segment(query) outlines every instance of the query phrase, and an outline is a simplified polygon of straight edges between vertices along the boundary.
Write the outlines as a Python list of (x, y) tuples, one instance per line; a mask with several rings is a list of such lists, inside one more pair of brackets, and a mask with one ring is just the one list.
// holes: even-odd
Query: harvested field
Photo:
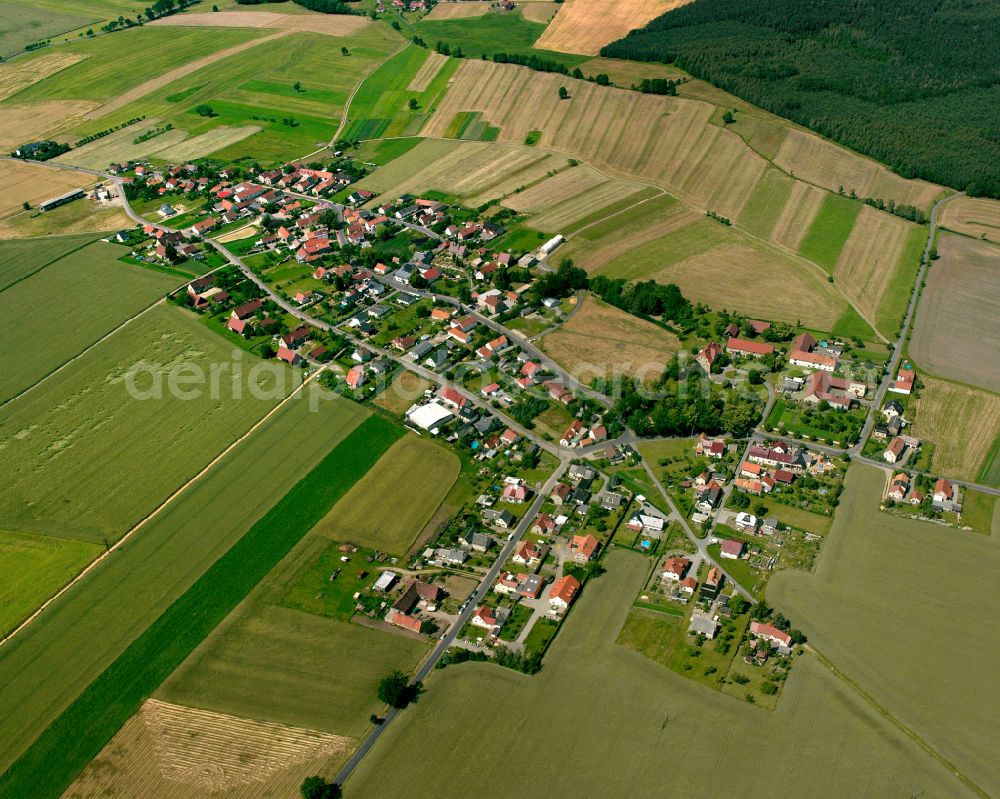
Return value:
[(0, 160), (0, 186), (4, 187), (0, 195), (0, 220), (22, 211), (22, 202), (27, 201), (34, 207), (40, 202), (56, 197), (76, 188), (93, 187), (98, 180), (93, 176), (77, 173), (67, 170), (61, 170), (26, 161), (16, 160)]
[[(161, 381), (162, 399), (153, 398), (154, 380), (162, 381), (182, 363), (207, 373), (209, 364), (233, 363), (232, 346), (198, 321), (171, 307), (157, 306), (104, 341), (45, 382), (0, 410), (0, 470), (6, 476), (5, 490), (0, 500), (0, 528), (44, 532), (93, 541), (113, 540), (152, 509), (275, 404), (290, 388), (289, 372), (282, 369), (262, 376), (261, 387), (275, 395), (261, 400), (250, 396), (245, 372), (241, 399), (224, 391), (214, 400), (206, 385), (195, 400), (175, 397)], [(56, 315), (35, 322), (35, 342), (54, 337), (43, 325), (59, 323)], [(52, 265), (0, 294), (1, 298), (56, 268)], [(80, 333), (76, 333), (74, 355), (84, 344)], [(139, 393), (136, 399), (129, 394), (130, 384)], [(84, 331), (95, 335), (89, 322)]]
[(392, 413), (403, 414), (418, 399), (422, 397), (424, 391), (432, 386), (430, 382), (407, 370), (402, 370), (392, 383), (374, 400), (374, 404), (387, 410)]
[(0, 240), (54, 236), (87, 232), (102, 232), (115, 231), (131, 227), (134, 223), (119, 205), (100, 205), (87, 200), (72, 203), (38, 215), (26, 214), (16, 215), (0, 222)]
[(902, 320), (919, 263), (919, 252), (914, 256), (914, 243), (921, 250), (926, 237), (921, 228), (903, 219), (864, 205), (842, 250), (833, 273), (840, 289), (862, 314), (885, 335), (892, 335)]
[(983, 237), (996, 243), (1000, 243), (1000, 201), (984, 198), (963, 197), (952, 199), (943, 206), (940, 217), (940, 225), (955, 231), (979, 238)]
[(259, 234), (260, 228), (256, 225), (251, 224), (241, 228), (237, 229), (216, 238), (220, 243), (225, 243), (250, 238)]
[(255, 799), (270, 796), (292, 796), (305, 777), (315, 773), (331, 773), (354, 743), (353, 739), (316, 731), (211, 712), (149, 699), (72, 784), (63, 799), (88, 799), (98, 797), (127, 799), (137, 795), (167, 799), (201, 799), (223, 796), (227, 799)]
[(48, 77), (86, 58), (84, 54), (74, 53), (53, 53), (45, 54), (33, 59), (20, 59), (14, 62), (0, 65), (0, 100), (4, 100), (36, 82)]
[(776, 242), (795, 251), (799, 250), (805, 238), (822, 207), (826, 196), (824, 191), (801, 181), (795, 181), (789, 196), (769, 235)]
[(546, 353), (585, 385), (589, 385), (593, 377), (608, 378), (626, 375), (646, 380), (661, 377), (666, 362), (682, 347), (676, 336), (660, 327), (607, 304), (589, 294), (583, 304), (561, 327), (541, 340), (541, 345)]
[(797, 178), (836, 192), (841, 188), (848, 194), (853, 190), (860, 197), (872, 197), (895, 200), (897, 204), (910, 204), (926, 211), (942, 191), (942, 187), (923, 181), (905, 179), (891, 172), (888, 168), (813, 134), (791, 127), (774, 159), (775, 164), (791, 173)]
[(187, 137), (186, 131), (175, 128), (151, 139), (135, 144), (134, 140), (142, 133), (156, 127), (160, 120), (153, 118), (127, 127), (58, 156), (52, 162), (72, 165), (93, 170), (103, 170), (113, 163), (152, 156), (168, 148), (180, 145)]
[(157, 150), (157, 157), (170, 161), (179, 161), (184, 162), (207, 156), (223, 148), (236, 143), (260, 131), (260, 127), (250, 125), (238, 127), (219, 126), (207, 132)]
[(543, 23), (547, 24), (554, 16), (558, 11), (560, 7), (560, 3), (556, 2), (546, 2), (542, 0), (526, 0), (517, 5), (526, 20)]
[[(587, 161), (598, 168), (626, 178), (632, 177), (664, 187), (699, 208), (714, 210), (725, 216), (737, 217), (768, 164), (735, 134), (709, 123), (717, 107), (705, 102), (647, 95), (513, 66), (480, 61), (464, 61), (423, 132), (430, 136), (445, 136), (457, 113), (479, 111), (486, 123), (501, 129), (497, 141), (521, 144), (532, 130), (540, 130), (538, 145)], [(559, 86), (567, 86), (571, 99), (559, 100)]]
[(21, 104), (0, 106), (0, 150), (9, 152), (26, 141), (51, 137), (60, 132), (73, 127), (85, 118), (98, 104), (92, 101), (70, 100), (53, 100)]
[(685, 4), (688, 0), (567, 0), (560, 7), (556, 16), (536, 42), (535, 47), (563, 52), (596, 55), (603, 46), (624, 37), (632, 30), (642, 27), (651, 20), (670, 10)]
[(741, 213), (739, 219), (739, 224), (755, 235), (764, 238), (769, 237), (789, 203), (789, 199), (794, 189), (802, 185), (776, 168), (768, 168), (756, 185)]
[[(407, 436), (394, 444), (383, 456), (362, 482), (356, 484), (315, 528), (318, 533), (334, 540), (346, 541), (398, 555), (405, 555), (445, 497), (458, 476), (461, 464), (456, 455), (448, 449), (415, 436)], [(393, 501), (386, 501), (391, 494)]]
[[(605, 558), (606, 575), (588, 583), (545, 658), (543, 672), (530, 677), (488, 664), (470, 663), (431, 672), (420, 701), (397, 718), (345, 785), (345, 793), (355, 799), (406, 795), (450, 799), (468, 796), (468, 786), (475, 781), (476, 795), (488, 799), (509, 796), (510, 762), (530, 762), (549, 740), (572, 731), (573, 767), (542, 770), (517, 788), (523, 799), (580, 796), (623, 796), (622, 774), (627, 774), (627, 791), (634, 797), (664, 796), (664, 778), (657, 759), (663, 752), (684, 753), (670, 759), (670, 796), (736, 795), (765, 796), (773, 793), (773, 770), (759, 766), (777, 751), (801, 753), (782, 764), (783, 790), (794, 796), (856, 797), (861, 784), (874, 795), (972, 796), (969, 790), (809, 655), (797, 659), (776, 711), (770, 712), (704, 687), (615, 642), (650, 568), (646, 558), (618, 549)], [(482, 760), (475, 753), (499, 750), (506, 757)], [(481, 708), (496, 705), (505, 711), (484, 717)], [(601, 697), (600, 723), (595, 725), (595, 696)], [(698, 745), (720, 737), (719, 746)]]
[(155, 21), (152, 25), (161, 26), (234, 27), (240, 28), (277, 29), (285, 31), (310, 32), (342, 37), (350, 36), (371, 24), (365, 16), (352, 15), (302, 14), (289, 14), (264, 11), (222, 11), (215, 13), (188, 13), (169, 16)]
[(0, 636), (4, 636), (35, 611), (42, 603), (79, 573), (88, 563), (102, 551), (100, 545), (48, 536), (0, 530)]
[(991, 454), (991, 450), (1000, 433), (1000, 395), (941, 380), (920, 373), (919, 378), (924, 384), (920, 397), (913, 405), (913, 435), (935, 443), (930, 469), (935, 473), (966, 480), (975, 481)]
[(938, 240), (939, 260), (933, 261), (927, 274), (925, 287), (919, 303), (908, 351), (919, 365), (933, 374), (1000, 393), (1000, 305), (1000, 247), (954, 235), (942, 235)]
[[(879, 505), (887, 474), (882, 470), (855, 464), (850, 469), (831, 532), (826, 538), (813, 573), (785, 570), (775, 573), (768, 586), (767, 601), (797, 621), (813, 645), (885, 708), (980, 787), (982, 796), (1000, 793), (1000, 776), (993, 743), (1000, 735), (1000, 717), (994, 711), (999, 697), (993, 676), (1000, 651), (1000, 621), (993, 610), (1000, 601), (1000, 581), (985, 579), (969, 584), (968, 575), (983, 573), (983, 565), (997, 559), (997, 540), (880, 512)], [(926, 566), (947, 551), (949, 567), (939, 573), (935, 591), (925, 591)], [(958, 662), (952, 649), (938, 645), (945, 630), (959, 639), (976, 640), (977, 646), (964, 647)], [(954, 597), (963, 596), (963, 612), (955, 613)], [(941, 677), (958, 668), (960, 680)], [(880, 641), (876, 650), (865, 644), (875, 637)]]
[[(8, 400), (36, 383), (136, 314), (148, 307), (183, 281), (177, 277), (136, 267), (117, 261), (128, 249), (115, 244), (95, 242), (62, 258), (5, 289), (0, 296), (0, 313), (11, 327), (31, 339), (32, 358), (26, 359), (17, 348), (9, 348), (0, 353), (0, 401)], [(46, 313), (38, 313), (39, 298), (44, 298)]]
[[(406, 87), (407, 91), (420, 92), (426, 91), (431, 82), (441, 69), (448, 61), (447, 57), (435, 52), (430, 52), (420, 68)], [(440, 3), (435, 9), (441, 7)]]
[(539, 230), (563, 233), (571, 231), (580, 220), (586, 219), (606, 208), (617, 207), (629, 198), (634, 197), (644, 191), (645, 187), (629, 182), (607, 179), (589, 167), (583, 165), (566, 170), (521, 192), (508, 196), (502, 204), (517, 211), (532, 214), (525, 224)]
[(459, 0), (455, 2), (438, 2), (426, 18), (431, 20), (461, 19), (482, 16), (490, 12), (492, 4), (489, 0)]

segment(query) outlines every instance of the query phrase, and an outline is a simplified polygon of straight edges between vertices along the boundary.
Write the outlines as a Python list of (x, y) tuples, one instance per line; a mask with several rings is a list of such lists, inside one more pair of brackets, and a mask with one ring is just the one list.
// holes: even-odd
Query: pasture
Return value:
[[(998, 541), (878, 511), (885, 478), (884, 471), (856, 464), (850, 468), (834, 524), (812, 574), (787, 570), (774, 574), (768, 587), (768, 601), (796, 621), (815, 647), (891, 713), (943, 755), (990, 796), (1000, 791), (1000, 779), (993, 742), (1000, 736), (1000, 718), (996, 715), (997, 689), (992, 677), (1000, 650), (1000, 622), (992, 610), (1000, 600), (1000, 584), (990, 579), (968, 580), (996, 558)], [(937, 572), (929, 591), (927, 567), (947, 550), (948, 568)], [(939, 646), (945, 632), (961, 644), (957, 648)], [(961, 608), (956, 608), (955, 596), (962, 596)], [(877, 648), (867, 645), (877, 638)]]
[(927, 238), (927, 229), (864, 204), (838, 258), (833, 273), (839, 287), (845, 296), (886, 336), (894, 336), (900, 326), (910, 299), (920, 260)]
[(178, 278), (125, 264), (117, 260), (128, 248), (102, 242), (94, 242), (23, 278), (0, 293), (0, 312), (13, 330), (17, 330), (30, 341), (31, 358), (27, 358), (21, 348), (9, 348), (0, 354), (0, 400), (7, 400), (33, 385), (126, 321), (148, 307), (181, 282)]
[(291, 401), (139, 532), (129, 542), (47, 610), (40, 623), (30, 627), (0, 649), (0, 675), (10, 690), (0, 693), (0, 708), (10, 723), (0, 727), (0, 771), (6, 770), (27, 746), (146, 628), (248, 530), (265, 512), (360, 422), (365, 413), (359, 406), (338, 401), (320, 403), (318, 414), (310, 411), (308, 402)]
[(3, 242), (0, 246), (0, 291), (29, 276), (48, 265), (90, 244), (98, 237), (94, 234), (85, 234), (54, 237), (41, 241), (30, 241), (26, 240)]
[(642, 27), (651, 20), (670, 10), (685, 4), (688, 0), (618, 0), (611, 2), (604, 0), (567, 0), (559, 6), (559, 11), (536, 43), (538, 47), (563, 52), (596, 55), (603, 46), (627, 35), (631, 30)]
[(0, 530), (0, 636), (5, 635), (38, 608), (46, 599), (79, 573), (101, 550), (100, 546), (90, 543), (34, 534)]
[(451, 450), (416, 436), (407, 436), (394, 444), (371, 470), (364, 481), (357, 483), (317, 525), (316, 532), (334, 540), (345, 541), (399, 555), (405, 555), (450, 490), (460, 472), (460, 460)]
[(267, 796), (294, 796), (305, 776), (334, 772), (353, 742), (346, 737), (175, 705), (151, 699), (135, 714), (92, 762), (82, 771), (64, 795), (65, 799), (84, 799), (98, 795), (110, 799), (128, 799), (136, 795), (166, 799), (202, 799), (222, 793), (229, 799), (261, 799)]
[(873, 197), (885, 200), (893, 199), (898, 204), (909, 204), (926, 211), (943, 191), (941, 187), (924, 181), (905, 179), (893, 173), (885, 166), (824, 139), (813, 133), (796, 128), (790, 128), (773, 160), (776, 165), (800, 179), (835, 192), (841, 189), (848, 194), (853, 190), (858, 197)]
[(989, 471), (990, 465), (988, 459), (996, 456), (992, 446), (1000, 434), (1000, 395), (920, 374), (919, 378), (924, 384), (919, 400), (911, 404), (913, 418), (913, 434), (935, 444), (930, 470), (948, 476), (975, 481), (981, 470)]
[[(431, 673), (420, 701), (395, 721), (344, 787), (358, 799), (405, 794), (448, 798), (466, 796), (473, 781), (480, 797), (501, 797), (510, 793), (504, 777), (511, 762), (529, 762), (547, 742), (572, 734), (572, 767), (539, 769), (518, 788), (525, 797), (621, 795), (623, 774), (632, 796), (663, 796), (663, 771), (652, 766), (664, 752), (672, 752), (669, 783), (672, 795), (704, 795), (708, 779), (714, 794), (769, 795), (773, 790), (773, 770), (765, 764), (777, 750), (801, 753), (782, 763), (782, 783), (790, 795), (856, 796), (860, 784), (878, 795), (910, 794), (969, 796), (970, 792), (811, 657), (798, 658), (777, 710), (765, 711), (673, 673), (660, 664), (614, 643), (650, 568), (643, 557), (619, 549), (605, 558), (606, 575), (590, 581), (548, 652), (542, 673), (530, 677), (488, 664), (468, 663)], [(506, 757), (484, 760), (474, 755), (479, 751), (503, 751)], [(501, 707), (503, 712), (483, 714), (483, 707)], [(594, 721), (599, 699), (600, 723)], [(432, 734), (435, 747), (425, 745)]]
[(926, 284), (919, 302), (908, 352), (921, 367), (936, 375), (1000, 393), (1000, 330), (995, 320), (1000, 319), (1000, 247), (955, 235), (941, 235), (936, 242), (940, 259), (931, 262), (926, 277)]
[(400, 431), (377, 417), (369, 417), (331, 450), (242, 535), (156, 618), (59, 716), (0, 779), (0, 796), (13, 796), (30, 784), (35, 796), (60, 796), (70, 782), (118, 731), (141, 704), (242, 601), (285, 555), (300, 541), (305, 532), (353, 482), (360, 478)]
[(567, 322), (541, 340), (540, 344), (547, 355), (587, 386), (595, 377), (608, 378), (626, 375), (646, 380), (660, 377), (667, 361), (682, 347), (676, 336), (660, 327), (607, 304), (589, 294), (580, 308), (575, 311)]
[(8, 58), (32, 43), (56, 37), (97, 21), (99, 17), (89, 13), (73, 13), (69, 11), (36, 8), (28, 4), (13, 2), (0, 2), (0, 58)]
[(996, 243), (1000, 243), (1000, 201), (983, 198), (963, 197), (952, 199), (942, 207), (939, 221), (942, 226), (954, 231), (978, 238), (984, 238)]
[[(0, 409), (0, 468), (6, 479), (0, 506), (0, 528), (42, 532), (92, 541), (114, 540), (156, 506), (261, 417), (292, 389), (291, 372), (273, 367), (250, 374), (253, 363), (242, 364), (243, 355), (195, 319), (171, 307), (159, 306), (137, 319), (37, 387)], [(202, 374), (205, 382), (193, 387), (184, 381)], [(213, 368), (217, 373), (214, 391), (208, 375)], [(51, 331), (40, 338), (59, 339)], [(1, 299), (17, 288), (0, 293)]]
[(4, 187), (0, 199), (0, 219), (4, 219), (12, 215), (23, 211), (22, 203), (27, 202), (33, 207), (39, 203), (61, 195), (76, 188), (92, 188), (96, 182), (96, 177), (43, 166), (26, 161), (14, 160), (0, 161), (0, 184)]

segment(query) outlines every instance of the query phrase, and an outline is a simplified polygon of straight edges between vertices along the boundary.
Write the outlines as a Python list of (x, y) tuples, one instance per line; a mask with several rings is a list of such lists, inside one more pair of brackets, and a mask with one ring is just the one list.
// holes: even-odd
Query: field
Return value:
[(1000, 395), (937, 379), (921, 374), (919, 378), (925, 385), (917, 402), (913, 405), (913, 434), (936, 444), (930, 466), (934, 472), (948, 476), (975, 481), (981, 470), (989, 471), (988, 458), (995, 454), (992, 449), (994, 442), (1000, 435)]
[[(198, 321), (171, 307), (160, 306), (145, 314), (40, 385), (0, 410), (0, 470), (5, 476), (5, 490), (0, 501), (0, 528), (44, 532), (98, 542), (117, 537), (151, 510), (256, 421), (291, 389), (291, 373), (282, 369), (251, 376), (246, 364), (238, 383), (239, 393), (228, 391), (232, 373), (221, 371), (214, 393), (207, 377), (199, 388), (183, 381), (214, 368), (235, 370), (232, 347)], [(251, 378), (259, 389), (260, 400), (250, 395)], [(176, 396), (168, 381), (179, 379)]]
[(227, 551), (268, 508), (362, 420), (363, 410), (347, 403), (322, 403), (318, 413), (310, 412), (308, 402), (291, 401), (121, 548), (45, 612), (42, 622), (30, 627), (0, 649), (0, 673), (9, 689), (0, 694), (3, 717), (18, 721), (0, 728), (0, 770), (5, 770), (32, 740), (141, 633), (214, 562)]
[(3, 197), (0, 201), (0, 220), (22, 211), (22, 203), (26, 201), (34, 207), (38, 203), (61, 195), (73, 189), (94, 187), (95, 178), (91, 176), (55, 169), (23, 161), (9, 160), (0, 162), (0, 185), (4, 186)]
[(397, 442), (374, 467), (363, 482), (356, 484), (317, 526), (317, 532), (335, 540), (345, 541), (399, 555), (405, 555), (445, 497), (458, 476), (460, 465), (459, 459), (449, 450), (418, 437), (409, 436)]
[(940, 260), (932, 261), (926, 277), (926, 284), (919, 303), (908, 351), (921, 367), (936, 375), (1000, 392), (1000, 332), (995, 322), (1000, 316), (1000, 247), (954, 235), (941, 235), (937, 244)]
[(478, 59), (484, 54), (488, 58), (497, 52), (538, 56), (559, 61), (571, 67), (584, 59), (579, 57), (552, 52), (536, 52), (535, 46), (540, 35), (545, 28), (544, 23), (530, 19), (518, 8), (507, 12), (448, 18), (427, 17), (418, 21), (413, 27), (413, 31), (428, 42), (444, 41), (454, 49), (459, 45), (464, 56)]
[[(782, 787), (790, 795), (857, 796), (859, 785), (874, 795), (970, 796), (948, 771), (937, 765), (811, 657), (798, 659), (777, 710), (770, 712), (709, 689), (615, 643), (634, 598), (648, 573), (648, 561), (638, 555), (616, 550), (605, 561), (608, 573), (590, 582), (546, 656), (543, 672), (533, 678), (486, 664), (464, 664), (431, 673), (419, 703), (398, 718), (344, 787), (351, 797), (406, 795), (462, 797), (474, 781), (479, 797), (508, 796), (510, 762), (532, 762), (553, 739), (572, 742), (572, 766), (539, 769), (518, 788), (524, 797), (623, 795), (623, 774), (629, 796), (664, 796), (663, 771), (650, 767), (666, 752), (672, 753), (669, 771), (670, 795), (771, 795), (774, 771), (764, 764), (777, 752), (793, 752), (781, 765)], [(485, 760), (474, 756), (477, 751), (503, 751), (506, 756)], [(503, 712), (483, 713), (484, 706), (501, 708)]]
[(11, 241), (0, 244), (0, 291), (21, 280), (59, 259), (90, 244), (97, 238), (95, 234), (84, 234), (49, 238), (44, 241)]
[(0, 530), (0, 636), (5, 635), (27, 617), (51, 595), (71, 579), (102, 550), (99, 546), (84, 542), (32, 534)]
[(678, 78), (683, 74), (669, 65), (637, 62), (620, 59), (597, 57), (586, 61), (579, 66), (586, 76), (601, 74), (606, 74), (613, 85), (623, 88), (630, 88), (645, 78)]
[(897, 217), (865, 205), (861, 210), (837, 261), (833, 274), (842, 292), (884, 335), (893, 336), (901, 323), (911, 296), (913, 284), (927, 237), (926, 229)]
[(386, 166), (359, 181), (358, 186), (388, 197), (397, 197), (405, 193), (419, 193), (431, 190), (442, 190), (465, 199), (466, 205), (475, 206), (489, 199), (503, 197), (519, 187), (544, 178), (550, 170), (566, 166), (566, 159), (524, 147), (516, 147), (477, 142), (459, 143), (448, 141), (426, 140)]
[[(430, 84), (447, 62), (447, 57), (435, 52), (431, 52), (427, 56), (423, 63), (406, 86), (406, 90), (410, 92), (423, 92), (427, 90)], [(440, 4), (435, 9), (443, 6)]]
[(128, 799), (137, 795), (170, 799), (204, 799), (222, 794), (229, 799), (294, 795), (305, 776), (334, 771), (352, 741), (342, 736), (248, 719), (148, 700), (64, 793), (65, 799), (85, 799), (99, 795), (108, 799)]
[(981, 237), (1000, 244), (1000, 202), (991, 199), (966, 197), (962, 196), (951, 200), (943, 206), (939, 220), (941, 225), (955, 231), (979, 238)]
[[(1000, 734), (1000, 718), (992, 711), (998, 695), (993, 679), (1000, 640), (1000, 624), (992, 610), (1000, 599), (1000, 585), (991, 580), (968, 580), (997, 556), (997, 541), (879, 512), (878, 506), (884, 483), (882, 471), (856, 465), (850, 469), (835, 521), (813, 574), (783, 571), (771, 577), (767, 600), (800, 623), (813, 646), (853, 679), (879, 703), (979, 785), (984, 795), (995, 795), (1000, 788), (1000, 778), (993, 743)], [(948, 568), (936, 572), (928, 585), (927, 565), (948, 551)], [(955, 646), (940, 646), (942, 630), (947, 630)], [(961, 606), (956, 608), (956, 596), (962, 596)]]
[[(42, 57), (31, 60), (23, 59), (10, 63), (0, 65), (0, 100), (4, 100), (34, 83), (58, 72), (85, 58), (81, 53), (69, 53), (51, 52)], [(0, 4), (0, 14), (4, 14), (3, 4)]]
[(893, 199), (898, 204), (910, 204), (926, 211), (942, 191), (941, 187), (921, 180), (909, 180), (896, 175), (884, 166), (813, 134), (791, 127), (774, 159), (776, 165), (800, 179), (835, 192), (841, 189), (848, 194), (853, 190), (858, 197), (872, 197), (886, 200)]
[(485, 15), (490, 12), (492, 4), (489, 0), (465, 0), (461, 2), (439, 2), (425, 18), (429, 20), (436, 20), (461, 19)]
[(119, 205), (99, 205), (89, 201), (75, 201), (44, 213), (30, 213), (16, 215), (0, 222), (0, 240), (50, 237), (87, 232), (100, 232), (115, 231), (131, 227), (134, 223)]
[(22, 104), (0, 104), (0, 151), (8, 152), (25, 142), (51, 136), (82, 121), (91, 110), (98, 106), (96, 102), (81, 100), (53, 100)]
[(30, 342), (31, 358), (26, 358), (21, 348), (9, 348), (0, 355), (0, 400), (7, 400), (34, 384), (151, 304), (182, 282), (174, 277), (124, 264), (116, 259), (128, 250), (118, 245), (94, 242), (30, 275), (4, 290), (0, 296), (0, 312), (12, 329), (17, 330)]
[(962, 505), (961, 524), (970, 527), (976, 532), (986, 535), (992, 535), (995, 531), (1000, 530), (1000, 517), (996, 512), (997, 496), (974, 490), (967, 489), (962, 498)]
[(833, 274), (841, 253), (853, 230), (863, 207), (861, 203), (838, 195), (825, 194), (819, 208), (813, 212), (811, 222), (799, 229), (805, 232), (800, 241), (799, 252), (804, 256)]
[(430, 382), (407, 370), (403, 370), (387, 388), (374, 400), (375, 404), (392, 413), (402, 414), (418, 399), (422, 397), (424, 391), (432, 386)]
[(45, 10), (11, 2), (0, 2), (0, 58), (6, 58), (24, 49), (26, 45), (71, 31), (96, 21), (100, 18), (91, 14), (85, 15), (61, 11)]
[(680, 342), (674, 335), (651, 323), (638, 318), (605, 303), (588, 295), (581, 308), (575, 311), (569, 320), (541, 341), (545, 353), (585, 385), (595, 377), (607, 378), (624, 374), (648, 380), (660, 377), (667, 361), (680, 349)]
[(300, 32), (310, 32), (340, 37), (345, 37), (356, 33), (370, 24), (363, 16), (286, 13), (295, 6), (288, 4), (274, 7), (281, 8), (281, 14), (274, 11), (224, 11), (216, 13), (190, 13), (170, 16), (157, 21), (154, 25), (208, 27), (212, 28), (225, 27), (290, 30)]
[(557, 51), (596, 55), (601, 47), (623, 37), (631, 30), (642, 27), (650, 20), (690, 0), (596, 0), (567, 0), (560, 7), (555, 19), (551, 22), (537, 42), (538, 47)]

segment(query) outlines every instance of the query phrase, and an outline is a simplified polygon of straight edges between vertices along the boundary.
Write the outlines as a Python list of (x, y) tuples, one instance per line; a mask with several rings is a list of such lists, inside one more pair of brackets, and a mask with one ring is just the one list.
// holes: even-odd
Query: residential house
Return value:
[(720, 551), (720, 557), (724, 559), (732, 559), (737, 560), (743, 557), (746, 547), (745, 543), (735, 539), (726, 539), (721, 542)]
[(664, 562), (661, 574), (661, 579), (666, 580), (677, 581), (683, 579), (692, 564), (689, 559), (681, 557), (671, 557)]
[(897, 436), (890, 441), (890, 442), (883, 454), (884, 460), (890, 464), (894, 464), (902, 460), (906, 452), (906, 445), (904, 441), (901, 437)]
[(574, 561), (579, 565), (584, 565), (596, 556), (599, 546), (599, 542), (597, 538), (590, 534), (586, 535), (574, 535), (570, 543), (570, 550), (573, 554)]
[(750, 633), (758, 639), (775, 646), (789, 648), (792, 643), (791, 637), (786, 633), (771, 624), (767, 623), (754, 621), (750, 625)]
[(752, 357), (757, 358), (767, 356), (773, 354), (775, 349), (772, 345), (764, 343), (734, 338), (729, 338), (726, 343), (726, 352), (744, 357)]
[(699, 365), (706, 373), (710, 373), (711, 367), (722, 353), (722, 348), (716, 342), (711, 341), (696, 355), (696, 360)]
[(700, 589), (700, 598), (712, 601), (716, 599), (722, 589), (725, 579), (724, 574), (719, 570), (713, 567), (710, 570)]
[(524, 541), (517, 548), (512, 558), (513, 562), (533, 568), (539, 564), (544, 557), (545, 553), (544, 548), (531, 541)]
[(711, 618), (702, 614), (693, 614), (689, 622), (688, 632), (694, 635), (701, 635), (710, 640), (714, 638), (719, 628), (718, 622)]
[(888, 391), (907, 395), (911, 394), (915, 383), (915, 372), (912, 368), (908, 367), (899, 372), (894, 382), (890, 385)]
[(905, 498), (910, 486), (910, 478), (904, 473), (897, 473), (892, 477), (887, 494), (887, 498), (895, 502), (902, 502)]
[(581, 582), (571, 575), (565, 575), (554, 582), (548, 594), (551, 611), (556, 614), (562, 614), (568, 609), (575, 599), (581, 587)]

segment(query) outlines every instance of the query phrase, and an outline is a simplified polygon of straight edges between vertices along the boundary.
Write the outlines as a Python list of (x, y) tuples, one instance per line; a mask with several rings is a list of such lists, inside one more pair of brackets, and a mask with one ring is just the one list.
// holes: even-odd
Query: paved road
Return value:
[[(505, 545), (484, 578), (470, 597), (465, 608), (414, 676), (411, 685), (419, 685), (432, 670), (448, 648), (454, 643), (458, 634), (468, 621), (478, 604), (477, 600), (485, 596), (491, 590), (504, 564), (508, 561), (524, 534), (530, 527), (543, 502), (568, 465), (568, 459), (563, 459), (533, 501), (509, 540)], [(369, 735), (342, 768), (335, 778), (336, 783), (342, 785), (398, 715), (399, 711), (393, 707), (385, 714), (383, 723), (375, 726)]]

